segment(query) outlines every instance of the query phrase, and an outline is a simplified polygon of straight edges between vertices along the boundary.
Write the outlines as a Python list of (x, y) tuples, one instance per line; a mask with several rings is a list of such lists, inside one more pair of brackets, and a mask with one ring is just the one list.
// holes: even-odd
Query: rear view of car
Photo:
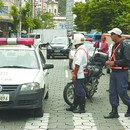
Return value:
[(56, 56), (64, 56), (68, 58), (70, 49), (71, 43), (70, 39), (66, 36), (67, 37), (57, 37), (53, 38), (51, 42), (48, 44), (47, 49), (47, 59), (50, 59), (51, 56), (52, 58)]

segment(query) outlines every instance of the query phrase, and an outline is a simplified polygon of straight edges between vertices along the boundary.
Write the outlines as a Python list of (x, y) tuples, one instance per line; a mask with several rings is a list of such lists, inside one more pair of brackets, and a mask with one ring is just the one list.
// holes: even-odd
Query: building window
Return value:
[(8, 14), (8, 6), (3, 6), (1, 7), (0, 8), (0, 14)]
[(55, 8), (54, 11), (55, 15), (57, 12), (57, 10)]

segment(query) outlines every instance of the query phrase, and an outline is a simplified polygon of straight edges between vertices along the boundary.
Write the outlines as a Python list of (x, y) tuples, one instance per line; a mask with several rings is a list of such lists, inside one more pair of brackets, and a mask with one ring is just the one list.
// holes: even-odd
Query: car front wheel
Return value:
[(36, 108), (34, 111), (34, 116), (37, 117), (43, 117), (43, 111), (41, 106), (40, 108)]

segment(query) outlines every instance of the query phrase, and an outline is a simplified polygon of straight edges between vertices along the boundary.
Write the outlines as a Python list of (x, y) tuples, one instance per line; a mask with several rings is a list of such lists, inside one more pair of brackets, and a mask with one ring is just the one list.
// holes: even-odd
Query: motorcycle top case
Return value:
[(106, 64), (105, 63), (108, 59), (108, 55), (104, 53), (100, 52), (96, 53), (94, 56), (94, 60), (92, 61), (96, 62), (94, 63), (100, 66), (101, 67), (102, 67)]

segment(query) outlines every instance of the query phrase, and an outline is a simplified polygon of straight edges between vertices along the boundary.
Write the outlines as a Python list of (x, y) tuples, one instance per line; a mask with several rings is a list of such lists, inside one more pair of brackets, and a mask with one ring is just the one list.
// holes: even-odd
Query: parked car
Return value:
[(57, 37), (53, 38), (51, 42), (49, 43), (47, 43), (47, 59), (50, 59), (51, 56), (53, 58), (55, 56), (66, 56), (68, 58), (69, 57), (69, 53), (71, 45), (71, 41), (67, 36), (65, 37)]
[(33, 110), (34, 114), (34, 116), (38, 117), (42, 117), (43, 115), (43, 101), (48, 98), (49, 90), (48, 74), (49, 74), (48, 69), (54, 68), (53, 64), (46, 64), (46, 61), (39, 47), (40, 46), (34, 47), (34, 39), (32, 38), (0, 38), (0, 110), (9, 109), (28, 109)]
[[(88, 51), (88, 59), (92, 56), (93, 56), (94, 51), (95, 47), (94, 47), (92, 42), (90, 41), (85, 41), (84, 45), (85, 45)], [(71, 47), (70, 53), (69, 51), (69, 68), (72, 69), (72, 64), (74, 56), (76, 50), (73, 44)]]

